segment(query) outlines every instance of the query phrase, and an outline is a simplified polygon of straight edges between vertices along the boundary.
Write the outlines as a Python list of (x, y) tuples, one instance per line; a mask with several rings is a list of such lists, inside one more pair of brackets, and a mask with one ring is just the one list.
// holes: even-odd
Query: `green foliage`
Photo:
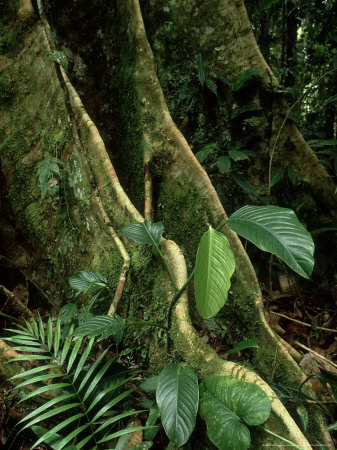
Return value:
[(200, 415), (206, 422), (208, 435), (212, 442), (221, 450), (244, 450), (248, 448), (250, 444), (250, 434), (247, 425), (254, 426), (264, 423), (269, 417), (271, 408), (269, 399), (265, 393), (255, 384), (242, 382), (233, 377), (227, 376), (212, 375), (205, 378), (200, 387)]
[(246, 87), (253, 81), (259, 80), (262, 83), (262, 79), (260, 70), (254, 67), (248, 69), (241, 72), (232, 83), (229, 81), (223, 73), (215, 69), (213, 71), (219, 80), (220, 80), (235, 93), (238, 92)]
[(219, 170), (222, 173), (228, 173), (230, 170), (231, 164), (230, 157), (226, 156), (222, 156), (218, 159), (217, 163)]
[(243, 191), (252, 196), (253, 197), (258, 198), (261, 196), (256, 192), (261, 188), (258, 186), (253, 186), (246, 178), (239, 174), (236, 174), (232, 173), (231, 176), (234, 180), (240, 187)]
[(190, 436), (195, 426), (196, 417), (198, 408), (199, 396), (198, 380), (196, 375), (190, 367), (177, 364), (167, 364), (160, 374), (156, 391), (156, 399), (164, 429), (172, 444), (179, 447), (186, 443)]
[(199, 151), (195, 154), (195, 156), (200, 163), (203, 163), (208, 157), (210, 155), (217, 149), (219, 148), (218, 144), (216, 143), (210, 143), (203, 147), (203, 149)]
[(111, 336), (116, 343), (120, 343), (123, 336), (123, 332), (125, 328), (125, 323), (123, 319), (118, 316), (113, 317), (106, 315), (100, 315), (87, 320), (84, 324), (75, 329), (73, 334), (78, 338), (86, 336), (91, 337), (95, 337), (100, 336), (99, 340), (105, 339), (107, 337)]
[(61, 323), (61, 338), (65, 338), (69, 331), (72, 326), (76, 327), (82, 324), (88, 320), (93, 316), (92, 312), (85, 307), (78, 308), (75, 304), (71, 303), (67, 303), (60, 309), (59, 314), (60, 319)]
[(272, 187), (276, 185), (283, 177), (285, 173), (286, 169), (284, 168), (280, 168), (282, 169), (277, 170), (274, 174), (271, 179), (270, 186)]
[(160, 222), (153, 224), (148, 220), (143, 221), (145, 222), (139, 223), (133, 223), (127, 226), (122, 229), (123, 233), (132, 240), (136, 242), (144, 244), (148, 244), (158, 246), (161, 237), (164, 230), (164, 225)]
[(235, 268), (235, 259), (229, 243), (226, 237), (221, 233), (210, 227), (201, 239), (196, 256), (194, 289), (197, 309), (199, 313), (203, 318), (207, 318), (216, 314), (226, 301), (230, 284), (230, 280)]
[(262, 0), (258, 9), (257, 10), (255, 14), (258, 14), (263, 11), (270, 9), (271, 7), (279, 2), (279, 0)]
[(203, 62), (202, 55), (200, 54), (199, 53), (197, 57), (198, 69), (198, 75), (201, 86), (203, 87), (206, 79), (204, 63)]
[(246, 349), (253, 348), (259, 348), (259, 346), (257, 342), (254, 338), (250, 338), (239, 342), (235, 347), (227, 352), (229, 354), (233, 354), (241, 351)]
[(111, 291), (106, 278), (100, 273), (84, 271), (79, 271), (81, 272), (76, 272), (73, 276), (69, 278), (69, 282), (73, 289), (77, 291), (76, 297), (77, 296), (82, 293), (84, 294), (90, 292), (95, 294), (92, 298), (87, 306), (88, 311), (97, 301), (101, 302), (105, 301), (111, 297)]
[(314, 140), (307, 142), (315, 149), (323, 149), (321, 150), (316, 150), (316, 154), (320, 161), (330, 173), (337, 177), (337, 139), (329, 139), (327, 140)]
[(237, 92), (244, 88), (254, 79), (260, 78), (261, 80), (261, 74), (259, 69), (252, 67), (248, 69), (241, 72), (232, 85), (232, 90), (233, 92)]
[(59, 159), (55, 157), (47, 158), (41, 161), (37, 165), (37, 175), (39, 178), (41, 194), (41, 200), (48, 193), (53, 196), (58, 195), (59, 191), (59, 187), (60, 181), (63, 176), (63, 171), (59, 166), (63, 166), (63, 162)]
[(49, 51), (45, 52), (53, 59), (53, 61), (59, 64), (66, 70), (68, 69), (68, 61), (66, 56), (63, 51), (62, 51), (52, 50), (54, 51)]
[(10, 78), (9, 76), (1, 75), (0, 78), (0, 101), (2, 102), (6, 102), (11, 100), (15, 93), (16, 92), (14, 83), (13, 82)]
[[(39, 317), (38, 323), (33, 318), (31, 324), (26, 321), (25, 326), (19, 325), (13, 336), (4, 339), (17, 345), (12, 348), (25, 354), (8, 362), (39, 360), (42, 365), (26, 370), (13, 376), (13, 380), (23, 380), (14, 388), (21, 391), (27, 385), (34, 386), (34, 390), (23, 396), (19, 402), (23, 402), (41, 394), (51, 396), (51, 398), (29, 414), (18, 423), (22, 426), (20, 432), (39, 423), (53, 419), (57, 419), (58, 423), (49, 430), (35, 429), (39, 437), (32, 448), (43, 442), (49, 442), (52, 437), (58, 438), (53, 448), (60, 450), (66, 447), (75, 437), (78, 441), (76, 448), (88, 447), (97, 449), (102, 448), (101, 444), (145, 427), (133, 427), (116, 431), (116, 427), (120, 427), (120, 420), (134, 415), (136, 411), (118, 411), (118, 405), (132, 393), (133, 389), (122, 391), (123, 386), (132, 378), (125, 378), (118, 369), (111, 374), (113, 367), (114, 359), (103, 362), (109, 348), (104, 351), (93, 364), (89, 359), (95, 341), (92, 337), (86, 344), (81, 337), (73, 343), (72, 338), (73, 326), (64, 340), (61, 336), (61, 322), (59, 318), (54, 325), (50, 317), (46, 326)], [(77, 426), (69, 430), (71, 424)], [(57, 435), (58, 431), (62, 433), (62, 437)]]
[(289, 179), (295, 188), (296, 185), (297, 179), (296, 173), (293, 167), (292, 166), (288, 166), (287, 170), (287, 174)]
[(233, 213), (228, 219), (227, 224), (237, 233), (252, 242), (263, 251), (267, 251), (273, 253), (286, 263), (289, 267), (302, 276), (309, 279), (313, 270), (314, 260), (313, 256), (314, 250), (314, 246), (311, 235), (298, 220), (294, 212), (289, 209), (270, 205), (257, 207), (255, 206), (246, 206)]

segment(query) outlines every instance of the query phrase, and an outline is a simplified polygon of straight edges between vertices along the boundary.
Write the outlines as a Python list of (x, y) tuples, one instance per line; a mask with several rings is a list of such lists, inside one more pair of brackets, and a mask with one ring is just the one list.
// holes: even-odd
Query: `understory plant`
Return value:
[[(124, 419), (135, 417), (140, 411), (123, 407), (123, 403), (135, 388), (123, 389), (125, 385), (131, 381), (136, 374), (129, 376), (125, 368), (116, 363), (116, 356), (105, 360), (110, 347), (104, 350), (97, 359), (92, 359), (95, 339), (91, 338), (85, 342), (80, 337), (73, 342), (73, 325), (64, 340), (61, 335), (61, 322), (59, 317), (54, 324), (49, 316), (46, 326), (38, 315), (38, 322), (33, 317), (30, 323), (25, 320), (25, 325), (18, 324), (17, 328), (7, 330), (15, 334), (4, 339), (16, 345), (11, 349), (24, 354), (9, 361), (33, 362), (38, 366), (22, 371), (12, 377), (13, 382), (20, 382), (14, 387), (17, 394), (21, 396), (20, 403), (38, 396), (44, 400), (43, 404), (31, 412), (18, 423), (20, 433), (30, 427), (40, 436), (31, 449), (43, 442), (48, 443), (55, 450), (88, 448), (95, 450), (105, 448), (105, 443), (132, 432), (144, 429), (144, 427), (127, 427), (122, 425)], [(34, 426), (54, 418), (58, 422), (50, 430)], [(31, 392), (23, 393), (28, 386)]]
[[(130, 224), (122, 230), (126, 236), (138, 243), (151, 245), (167, 269), (174, 291), (166, 326), (147, 321), (128, 323), (118, 316), (103, 315), (89, 318), (82, 323), (75, 323), (72, 319), (67, 322), (61, 314), (53, 325), (51, 318), (45, 326), (40, 317), (10, 330), (16, 334), (5, 339), (17, 345), (13, 349), (26, 354), (11, 361), (37, 361), (40, 365), (15, 375), (12, 380), (23, 379), (15, 388), (19, 393), (24, 387), (34, 385), (35, 389), (21, 397), (21, 402), (39, 395), (49, 395), (48, 400), (20, 421), (21, 431), (48, 419), (62, 417), (52, 429), (34, 428), (39, 437), (34, 446), (44, 441), (50, 445), (50, 438), (61, 432), (51, 448), (60, 449), (82, 448), (99, 449), (102, 444), (137, 430), (146, 429), (145, 435), (149, 437), (146, 449), (150, 448), (155, 431), (151, 428), (159, 417), (173, 448), (178, 448), (187, 442), (195, 426), (197, 410), (205, 421), (209, 438), (221, 450), (247, 449), (251, 441), (249, 427), (257, 427), (265, 432), (274, 433), (260, 426), (268, 419), (270, 412), (270, 402), (263, 390), (253, 383), (244, 383), (232, 377), (214, 375), (204, 378), (199, 387), (197, 376), (189, 366), (178, 364), (168, 364), (157, 378), (147, 380), (140, 386), (145, 390), (155, 392), (156, 400), (151, 407), (146, 427), (126, 427), (120, 424), (120, 420), (134, 416), (141, 411), (117, 409), (119, 404), (131, 394), (133, 389), (120, 391), (132, 378), (119, 371), (108, 374), (110, 368), (114, 368), (115, 358), (104, 361), (108, 348), (96, 360), (92, 360), (92, 350), (97, 336), (102, 339), (110, 336), (119, 344), (126, 326), (148, 325), (164, 327), (169, 334), (173, 307), (194, 276), (194, 290), (197, 309), (202, 318), (212, 317), (225, 305), (230, 287), (230, 281), (235, 269), (234, 255), (227, 238), (219, 231), (226, 225), (265, 251), (272, 252), (296, 272), (306, 278), (310, 277), (314, 262), (313, 256), (314, 246), (311, 236), (299, 221), (293, 211), (275, 206), (245, 206), (234, 213), (215, 229), (210, 226), (201, 238), (196, 257), (195, 267), (182, 287), (178, 288), (173, 273), (160, 248), (160, 241), (165, 228), (161, 222), (152, 224), (149, 220)], [(89, 310), (97, 300), (110, 298), (112, 291), (103, 275), (92, 272), (81, 271), (70, 278), (70, 283), (77, 293), (92, 292), (94, 296), (89, 303)], [(233, 351), (257, 346), (256, 341), (239, 343)], [(273, 435), (291, 445), (300, 448), (283, 437)]]

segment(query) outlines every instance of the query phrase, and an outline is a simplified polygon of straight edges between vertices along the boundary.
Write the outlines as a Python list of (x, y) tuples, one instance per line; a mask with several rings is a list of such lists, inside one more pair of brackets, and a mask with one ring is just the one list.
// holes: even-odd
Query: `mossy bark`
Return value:
[[(165, 312), (172, 297), (172, 287), (163, 267), (159, 266), (149, 249), (131, 243), (123, 237), (120, 229), (131, 221), (141, 221), (146, 197), (143, 193), (144, 167), (148, 167), (154, 186), (154, 216), (161, 216), (170, 240), (162, 239), (161, 244), (180, 288), (187, 278), (185, 253), (188, 266), (192, 267), (199, 238), (209, 224), (217, 225), (226, 214), (206, 173), (195, 158), (185, 139), (175, 125), (167, 108), (162, 90), (157, 78), (152, 52), (148, 43), (138, 2), (120, 0), (115, 7), (120, 19), (119, 37), (124, 44), (120, 50), (120, 84), (121, 122), (124, 126), (125, 142), (122, 149), (125, 166), (129, 165), (133, 171), (127, 179), (127, 187), (133, 201), (129, 199), (120, 183), (100, 135), (63, 69), (46, 54), (52, 44), (46, 33), (47, 22), (28, 25), (23, 34), (25, 46), (19, 54), (11, 57), (2, 76), (10, 77), (16, 88), (16, 93), (0, 110), (1, 161), (9, 204), (18, 226), (32, 245), (27, 250), (30, 260), (26, 273), (59, 304), (69, 300), (68, 277), (78, 270), (99, 270), (109, 277), (112, 285), (116, 286), (122, 269), (123, 260), (107, 225), (106, 216), (121, 240), (131, 260), (128, 291), (123, 300), (129, 300), (129, 314), (138, 315), (136, 302), (139, 298), (157, 320), (166, 322)], [(258, 383), (268, 394), (272, 403), (272, 415), (267, 424), (268, 428), (290, 439), (306, 450), (311, 446), (265, 380), (272, 379), (269, 361), (274, 359), (295, 386), (305, 377), (268, 325), (264, 315), (261, 294), (256, 276), (244, 248), (235, 234), (225, 227), (224, 231), (232, 246), (237, 261), (229, 307), (236, 313), (228, 326), (240, 328), (245, 322), (244, 337), (257, 337), (263, 350), (254, 359), (255, 368), (262, 376), (236, 363), (222, 360), (198, 337), (189, 317), (187, 291), (174, 309), (172, 334), (175, 352), (197, 371), (200, 377), (213, 373), (231, 374), (242, 380)], [(66, 176), (59, 198), (47, 197), (41, 201), (36, 174), (36, 162), (54, 155), (64, 160)], [(321, 416), (313, 419), (315, 437), (329, 445), (329, 438), (323, 431)], [(257, 449), (278, 441), (261, 435)], [(33, 266), (43, 256), (43, 273)]]

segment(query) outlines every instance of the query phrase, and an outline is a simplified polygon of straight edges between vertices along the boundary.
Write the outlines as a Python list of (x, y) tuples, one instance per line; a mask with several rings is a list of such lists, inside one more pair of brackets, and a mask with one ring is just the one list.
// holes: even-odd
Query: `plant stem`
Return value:
[(138, 322), (134, 322), (126, 323), (126, 326), (152, 326), (164, 329), (164, 330), (169, 331), (169, 328), (165, 326), (159, 324), (155, 322), (147, 321), (140, 321)]
[(171, 269), (169, 265), (161, 251), (158, 245), (155, 245), (156, 250), (157, 248), (158, 253), (162, 260), (167, 270), (173, 286), (174, 288), (175, 294), (175, 296), (178, 291), (178, 288), (176, 284), (175, 278)]
[(287, 443), (291, 446), (298, 449), (299, 450), (303, 450), (302, 447), (300, 447), (291, 441), (285, 438), (280, 436), (273, 432), (261, 426), (257, 426), (256, 428), (281, 440)]
[(227, 221), (227, 219), (223, 219), (218, 225), (215, 229), (215, 230), (220, 232), (220, 231), (226, 223)]
[(169, 307), (168, 316), (168, 329), (170, 329), (171, 328), (172, 314), (173, 309), (175, 305), (186, 288), (194, 277), (194, 273), (195, 269), (193, 269), (193, 270), (182, 287), (178, 290), (177, 291), (172, 299), (172, 300)]

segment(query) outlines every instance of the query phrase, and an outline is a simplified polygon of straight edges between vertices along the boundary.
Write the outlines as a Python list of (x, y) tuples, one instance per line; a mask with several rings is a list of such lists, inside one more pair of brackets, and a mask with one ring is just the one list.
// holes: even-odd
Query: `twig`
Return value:
[(0, 285), (0, 290), (4, 292), (5, 296), (6, 295), (12, 300), (24, 311), (32, 317), (34, 317), (33, 313), (30, 310), (27, 306), (18, 299), (15, 295), (4, 286), (2, 285)]
[[(312, 328), (312, 325), (306, 323), (293, 318), (287, 316), (281, 313), (274, 312), (272, 311), (268, 311), (269, 314), (277, 315), (278, 316), (289, 320), (299, 324), (307, 327)], [(337, 329), (333, 329), (321, 327), (319, 326), (315, 326), (315, 329), (328, 332), (337, 333)]]
[(123, 244), (116, 233), (106, 212), (104, 208), (101, 200), (98, 194), (96, 198), (97, 203), (104, 222), (107, 226), (109, 232), (115, 243), (118, 250), (122, 257), (124, 262), (122, 266), (122, 270), (119, 279), (112, 302), (108, 311), (108, 315), (113, 316), (117, 309), (118, 304), (122, 297), (125, 284), (130, 265), (130, 257), (125, 248)]
[(304, 349), (313, 354), (319, 358), (323, 360), (332, 366), (337, 369), (337, 364), (334, 363), (322, 355), (311, 349), (303, 344), (299, 342), (295, 341), (295, 344), (299, 346)]

